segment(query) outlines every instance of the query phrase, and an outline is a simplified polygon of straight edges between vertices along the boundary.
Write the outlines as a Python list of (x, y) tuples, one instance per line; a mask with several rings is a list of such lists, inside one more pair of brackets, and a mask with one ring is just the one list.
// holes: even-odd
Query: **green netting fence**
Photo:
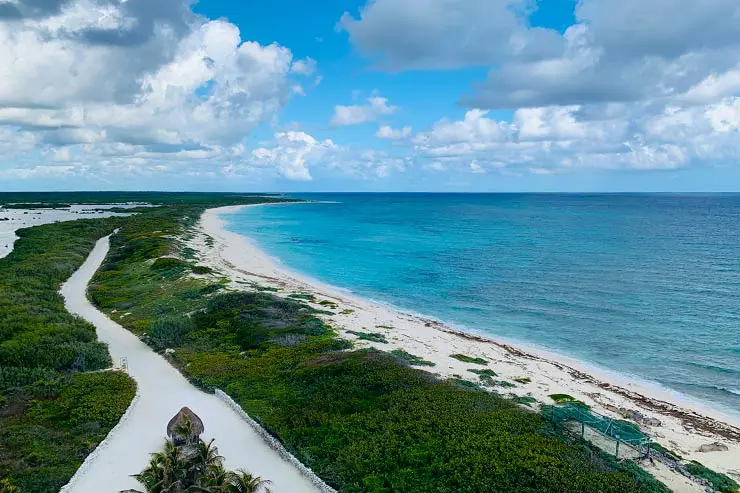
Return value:
[(636, 424), (627, 421), (616, 419), (601, 415), (590, 410), (580, 403), (568, 403), (560, 405), (553, 406), (550, 413), (546, 412), (555, 424), (572, 423), (566, 427), (571, 433), (580, 433), (581, 437), (590, 441), (601, 448), (611, 453), (618, 458), (623, 457), (636, 459), (649, 456), (651, 440)]

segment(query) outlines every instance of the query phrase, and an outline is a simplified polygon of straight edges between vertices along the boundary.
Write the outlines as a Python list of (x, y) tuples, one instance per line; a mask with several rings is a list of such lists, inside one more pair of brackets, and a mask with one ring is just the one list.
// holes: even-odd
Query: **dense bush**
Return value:
[(6, 478), (9, 484), (16, 485), (21, 493), (56, 493), (71, 477), (84, 460), (117, 422), (130, 403), (135, 393), (135, 384), (127, 375), (115, 372), (96, 373), (69, 375), (14, 391), (5, 396), (5, 402), (0, 404), (0, 477)]
[(194, 325), (190, 319), (186, 317), (168, 317), (153, 321), (150, 325), (148, 336), (151, 345), (157, 349), (163, 349), (177, 347), (181, 345), (186, 335), (193, 329)]

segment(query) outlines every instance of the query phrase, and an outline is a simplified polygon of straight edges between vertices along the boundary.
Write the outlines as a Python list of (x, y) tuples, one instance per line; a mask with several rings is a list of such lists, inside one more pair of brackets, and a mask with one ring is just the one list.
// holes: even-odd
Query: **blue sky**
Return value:
[(143, 0), (0, 0), (0, 39), (8, 49), (0, 57), (0, 190), (78, 189), (121, 189), (315, 191), (736, 191), (740, 150), (740, 7), (735, 0), (539, 0), (365, 0), (306, 2), (291, 1), (162, 0), (156, 4)]

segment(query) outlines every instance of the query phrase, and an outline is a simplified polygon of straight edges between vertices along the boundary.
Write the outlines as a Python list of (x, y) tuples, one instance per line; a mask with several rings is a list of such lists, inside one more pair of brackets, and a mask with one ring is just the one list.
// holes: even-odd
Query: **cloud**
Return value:
[(740, 19), (740, 4), (732, 0), (710, 0), (706, 2), (693, 2), (689, 0), (659, 0), (648, 2), (640, 0), (581, 0), (575, 11), (577, 22), (562, 35), (561, 51), (558, 55), (527, 60), (513, 58), (492, 69), (487, 79), (463, 99), (464, 104), (476, 107), (499, 108), (615, 102), (629, 102), (669, 98), (693, 90), (685, 99), (701, 104), (714, 97), (727, 95), (738, 88), (736, 65), (740, 50), (740, 32), (736, 27)]
[(257, 169), (265, 171), (275, 170), (279, 176), (292, 181), (312, 181), (317, 173), (323, 178), (380, 179), (388, 178), (395, 172), (404, 172), (410, 165), (410, 158), (403, 156), (393, 156), (383, 151), (378, 150), (340, 146), (329, 139), (321, 141), (302, 131), (295, 130), (275, 133), (273, 140), (252, 151), (245, 163), (230, 170), (234, 173), (252, 173)]
[(416, 69), (448, 69), (479, 65), (490, 65), (513, 56), (528, 58), (546, 56), (556, 50), (561, 41), (553, 30), (527, 28), (526, 15), (531, 3), (525, 0), (372, 0), (363, 7), (358, 19), (346, 12), (339, 22), (339, 27), (349, 33), (350, 40), (360, 52), (372, 58), (383, 68), (393, 70)]
[(356, 125), (374, 121), (380, 116), (393, 114), (398, 110), (397, 106), (388, 106), (388, 99), (378, 96), (368, 98), (368, 105), (355, 105), (349, 106), (335, 105), (334, 112), (331, 122), (332, 127)]
[(407, 138), (411, 136), (412, 131), (412, 127), (406, 126), (401, 129), (396, 130), (391, 127), (386, 125), (381, 125), (375, 135), (378, 139), (394, 140), (398, 140)]
[(427, 131), (418, 133), (412, 138), (416, 155), (431, 169), (452, 168), (475, 173), (510, 170), (529, 173), (553, 173), (593, 169), (620, 170), (670, 170), (688, 166), (737, 160), (740, 156), (740, 97), (728, 97), (717, 103), (704, 106), (668, 104), (660, 109), (651, 105), (613, 105), (597, 109), (578, 106), (523, 108), (516, 111), (511, 122), (493, 120), (485, 110), (469, 110), (463, 119), (458, 121), (440, 120)]
[(489, 109), (597, 104), (608, 102), (630, 102), (669, 97), (685, 92), (712, 75), (716, 78), (710, 91), (723, 91), (726, 97), (737, 84), (737, 75), (723, 75), (729, 70), (735, 69), (740, 51), (740, 4), (735, 0), (710, 0), (699, 2), (691, 0), (581, 0), (575, 5), (576, 22), (563, 33), (531, 26), (528, 18), (535, 8), (532, 2), (521, 0), (373, 0), (367, 2), (357, 17), (345, 13), (338, 25), (350, 34), (350, 40), (359, 52), (369, 57), (377, 67), (390, 70), (443, 69), (478, 66), (491, 68), (486, 80), (477, 84), (461, 100), (466, 107)]
[(302, 60), (298, 60), (293, 63), (291, 70), (294, 73), (307, 76), (313, 75), (317, 69), (317, 62), (309, 57)]
[(330, 139), (320, 142), (310, 135), (299, 131), (290, 131), (275, 134), (275, 143), (270, 147), (261, 147), (252, 151), (253, 162), (259, 164), (270, 164), (275, 165), (282, 176), (290, 180), (299, 181), (308, 181), (313, 180), (308, 166), (319, 161), (329, 152), (338, 148)]
[[(108, 0), (101, 2), (90, 0), (21, 0), (0, 9), (0, 130), (30, 136), (51, 161), (78, 161), (99, 170), (100, 177), (117, 171), (138, 172), (149, 164), (154, 171), (166, 168), (168, 163), (205, 162), (234, 159), (230, 149), (241, 144), (256, 126), (274, 119), (300, 85), (300, 78), (315, 73), (316, 63), (313, 59), (294, 60), (290, 50), (277, 44), (266, 45), (243, 39), (238, 27), (224, 20), (209, 20), (191, 12), (192, 0)], [(13, 159), (12, 168), (38, 166), (38, 159), (12, 150), (12, 141), (0, 145), (3, 160)], [(35, 176), (40, 173), (14, 173), (14, 177)], [(89, 160), (105, 156), (97, 165)], [(110, 151), (125, 148), (123, 153)], [(15, 145), (22, 152), (22, 144)]]

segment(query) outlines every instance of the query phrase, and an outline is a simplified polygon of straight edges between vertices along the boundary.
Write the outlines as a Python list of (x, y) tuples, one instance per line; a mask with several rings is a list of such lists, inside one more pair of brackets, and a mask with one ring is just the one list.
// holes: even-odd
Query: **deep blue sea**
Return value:
[(616, 371), (638, 376), (740, 414), (740, 195), (582, 195), (540, 194), (301, 194), (293, 197), (332, 202), (249, 208), (227, 218), (230, 230), (252, 238), (259, 246), (290, 269), (361, 295), (495, 336), (531, 343)]

